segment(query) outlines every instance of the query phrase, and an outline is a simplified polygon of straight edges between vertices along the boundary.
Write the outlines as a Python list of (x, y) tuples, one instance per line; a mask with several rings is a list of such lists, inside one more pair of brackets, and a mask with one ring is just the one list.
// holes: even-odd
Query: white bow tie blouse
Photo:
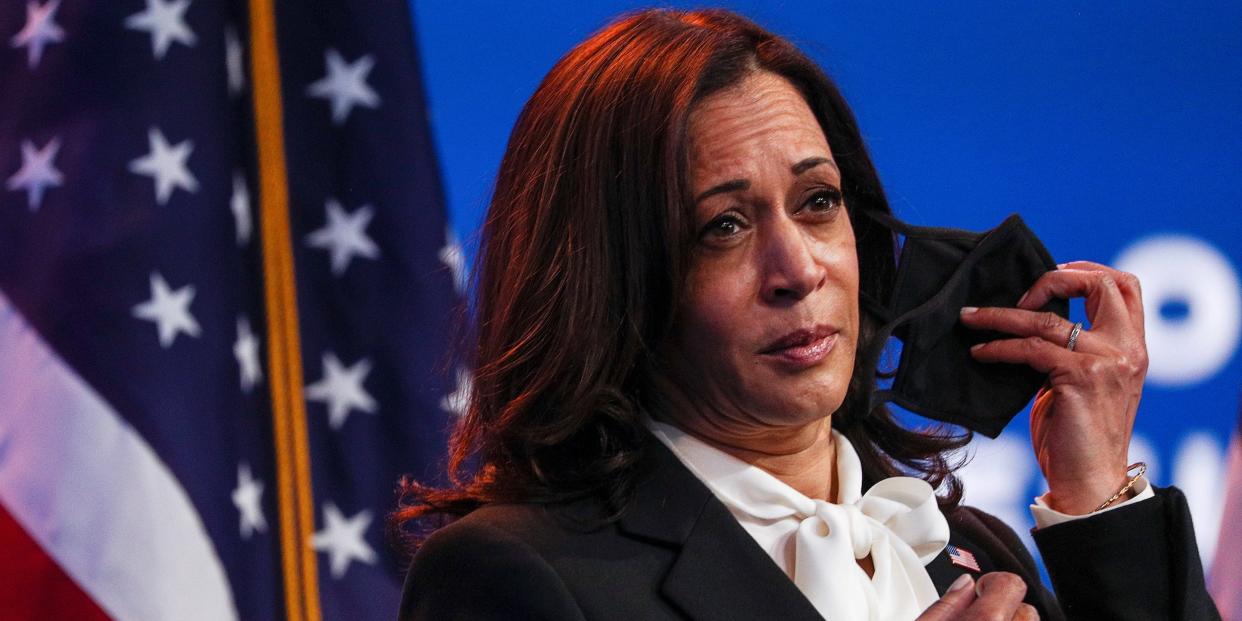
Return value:
[[(940, 597), (924, 566), (943, 550), (949, 539), (949, 526), (937, 506), (933, 490), (927, 482), (913, 477), (893, 477), (880, 482), (863, 494), (861, 465), (857, 454), (846, 437), (833, 430), (839, 495), (835, 503), (809, 498), (766, 472), (713, 447), (670, 425), (649, 421), (649, 428), (713, 493), (828, 621), (910, 621)], [(870, 555), (874, 570), (869, 577), (857, 561)]]
[[(833, 429), (839, 496), (836, 503), (808, 498), (768, 473), (707, 444), (673, 426), (648, 419), (647, 427), (729, 510), (733, 516), (828, 621), (906, 621), (914, 619), (939, 597), (924, 567), (946, 546), (950, 532), (929, 484), (913, 477), (893, 477), (875, 484), (863, 495), (861, 463), (849, 440)], [(1050, 508), (1041, 495), (1030, 508), (1038, 528), (1091, 516), (1065, 515)], [(1136, 496), (1100, 511), (1109, 511), (1155, 497), (1147, 479), (1141, 478), (1134, 487)], [(870, 578), (856, 561), (871, 555), (874, 573)]]

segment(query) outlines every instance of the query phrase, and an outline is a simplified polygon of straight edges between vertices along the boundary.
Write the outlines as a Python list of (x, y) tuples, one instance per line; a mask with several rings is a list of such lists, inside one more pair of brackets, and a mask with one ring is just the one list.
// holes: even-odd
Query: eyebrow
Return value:
[[(744, 179), (733, 179), (712, 187), (695, 197), (694, 202), (696, 204), (714, 195), (749, 189), (751, 181)], [(826, 164), (830, 165), (839, 176), (839, 170), (833, 160), (824, 157), (814, 156), (805, 159), (793, 165), (790, 171), (795, 175), (800, 175), (804, 172), (819, 165)]]
[(834, 161), (828, 158), (822, 157), (809, 157), (792, 166), (791, 170), (794, 175), (799, 175), (813, 167), (823, 164), (829, 164), (839, 176), (840, 172)]

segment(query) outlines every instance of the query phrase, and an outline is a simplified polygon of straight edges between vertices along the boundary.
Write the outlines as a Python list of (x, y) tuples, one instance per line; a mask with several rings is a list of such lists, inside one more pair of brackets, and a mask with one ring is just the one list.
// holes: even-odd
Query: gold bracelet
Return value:
[(1147, 468), (1145, 462), (1137, 462), (1127, 467), (1126, 472), (1128, 473), (1138, 467), (1138, 472), (1117, 492), (1092, 512), (1098, 512), (1104, 509), (1120, 498), (1123, 495), (1128, 492), (1145, 473)]

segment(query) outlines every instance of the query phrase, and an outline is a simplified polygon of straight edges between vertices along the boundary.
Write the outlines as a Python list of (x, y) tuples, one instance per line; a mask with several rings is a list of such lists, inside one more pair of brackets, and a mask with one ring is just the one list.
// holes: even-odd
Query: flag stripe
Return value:
[(234, 619), (238, 616), (229, 582), (199, 514), (180, 483), (152, 447), (123, 418), (44, 342), (1, 291), (0, 294), (0, 395), (4, 416), (0, 416), (0, 500), (23, 529), (111, 617), (129, 620), (184, 619)]
[(30, 536), (4, 507), (0, 504), (0, 550), (4, 550), (4, 562), (0, 564), (0, 583), (6, 587), (0, 594), (0, 608), (8, 619), (74, 619), (78, 621), (108, 621), (107, 615)]
[(302, 399), (302, 374), (295, 283), (288, 209), (287, 169), (284, 148), (281, 87), (274, 8), (272, 0), (250, 0), (251, 32), (252, 86), (259, 165), (259, 195), (266, 310), (269, 339), (269, 366), (277, 463), (281, 550), (289, 619), (316, 621), (320, 620), (316, 559), (309, 544), (314, 527), (314, 522), (304, 403)]
[(1218, 541), (1209, 577), (1209, 589), (1222, 616), (1227, 621), (1242, 620), (1242, 565), (1242, 537), (1237, 534), (1237, 518), (1242, 516), (1242, 433), (1236, 433), (1231, 441), (1227, 460), (1225, 482), (1225, 500)]

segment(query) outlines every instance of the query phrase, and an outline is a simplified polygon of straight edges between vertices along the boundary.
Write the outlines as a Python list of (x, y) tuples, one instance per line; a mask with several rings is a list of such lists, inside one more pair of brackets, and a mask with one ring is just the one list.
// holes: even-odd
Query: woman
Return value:
[[(1070, 264), (1039, 279), (1016, 308), (962, 309), (965, 326), (1011, 334), (974, 350), (977, 361), (1025, 364), (1050, 376), (1031, 430), (1034, 449), (1048, 482), (1036, 533), (1061, 600), (1043, 588), (1029, 554), (1012, 531), (990, 516), (965, 506), (947, 455), (970, 437), (904, 430), (882, 406), (868, 410), (875, 379), (858, 354), (875, 341), (880, 322), (859, 307), (860, 294), (888, 300), (896, 269), (893, 235), (876, 221), (890, 211), (850, 111), (832, 83), (793, 46), (732, 13), (652, 10), (621, 19), (576, 47), (554, 67), (520, 115), (502, 165), (484, 231), (474, 323), (476, 378), (470, 406), (455, 435), (449, 461), (455, 484), (443, 490), (409, 483), (398, 521), (424, 526), (437, 517), (455, 520), (423, 541), (412, 563), (401, 611), (402, 618), (792, 618), (867, 619), (1212, 618), (1184, 502), (1177, 490), (1154, 490), (1128, 474), (1125, 459), (1146, 365), (1138, 284), (1131, 276), (1085, 261)], [(1080, 333), (1059, 316), (1034, 312), (1053, 297), (1085, 297), (1092, 329)]]

